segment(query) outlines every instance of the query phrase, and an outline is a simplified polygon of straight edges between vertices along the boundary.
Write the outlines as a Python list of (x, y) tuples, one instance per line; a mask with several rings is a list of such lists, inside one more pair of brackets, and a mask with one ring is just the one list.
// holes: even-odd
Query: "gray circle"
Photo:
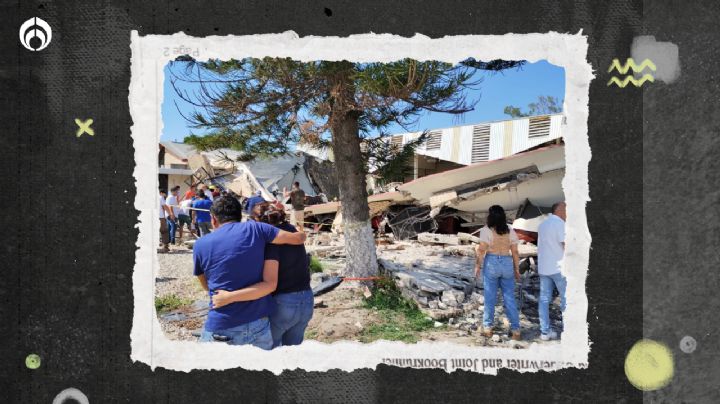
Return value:
[(697, 347), (697, 342), (693, 337), (689, 336), (684, 336), (680, 341), (679, 346), (680, 344), (680, 349), (685, 353), (689, 354), (693, 352), (694, 352)]
[(79, 390), (75, 388), (67, 388), (59, 393), (53, 400), (52, 404), (60, 404), (64, 403), (67, 399), (72, 399), (76, 400), (79, 404), (89, 404), (89, 401), (86, 395)]

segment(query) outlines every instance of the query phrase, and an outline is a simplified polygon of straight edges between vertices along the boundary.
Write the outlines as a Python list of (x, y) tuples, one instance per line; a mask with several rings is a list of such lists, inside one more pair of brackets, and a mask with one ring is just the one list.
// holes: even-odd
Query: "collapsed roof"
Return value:
[[(491, 161), (483, 162), (423, 177), (396, 187), (397, 191), (372, 195), (368, 197), (369, 204), (385, 202), (391, 205), (398, 204), (410, 204), (430, 207), (437, 211), (444, 207), (453, 208), (465, 216), (486, 213), (489, 207), (496, 204), (503, 206), (507, 212), (516, 210), (528, 202), (536, 206), (549, 206), (564, 199), (562, 185), (565, 170), (564, 145), (556, 144)], [(318, 215), (339, 212), (340, 202), (331, 202), (305, 208), (308, 215)]]
[(477, 213), (486, 212), (490, 206), (497, 204), (508, 210), (515, 210), (527, 199), (537, 206), (548, 206), (563, 199), (562, 182), (565, 170), (564, 145), (559, 144), (521, 153), (505, 158), (473, 164), (468, 166), (420, 178), (397, 187), (398, 191), (413, 198), (417, 204), (428, 205), (434, 208), (445, 206), (461, 211)]
[(333, 168), (326, 166), (331, 163), (322, 161), (304, 152), (290, 153), (275, 157), (259, 158), (249, 161), (237, 161), (242, 153), (229, 149), (220, 149), (201, 153), (215, 170), (221, 170), (226, 173), (213, 180), (243, 196), (249, 196), (260, 190), (266, 199), (274, 199), (275, 195), (291, 189), (293, 183), (297, 181), (308, 196), (315, 196), (323, 193), (329, 198), (337, 197), (337, 181), (334, 175), (326, 175), (327, 172), (334, 172)]

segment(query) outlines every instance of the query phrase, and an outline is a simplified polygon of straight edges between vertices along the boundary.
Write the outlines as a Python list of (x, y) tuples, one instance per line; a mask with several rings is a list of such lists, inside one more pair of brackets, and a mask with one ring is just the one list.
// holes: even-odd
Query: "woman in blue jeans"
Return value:
[(505, 312), (510, 322), (511, 338), (516, 341), (521, 339), (519, 320), (519, 314), (515, 297), (515, 280), (520, 280), (519, 265), (519, 258), (517, 246), (519, 240), (516, 233), (507, 223), (505, 211), (501, 206), (495, 205), (490, 207), (487, 219), (487, 225), (481, 229), (479, 236), (480, 240), (476, 248), (476, 257), (475, 276), (479, 277), (482, 272), (484, 297), (483, 333), (487, 338), (493, 335), (494, 314), (498, 288), (502, 291)]
[[(276, 245), (270, 244), (266, 246), (265, 255), (266, 260), (277, 260), (279, 264), (277, 288), (273, 294), (276, 307), (269, 319), (273, 341), (273, 347), (283, 346), (298, 345), (303, 342), (305, 330), (313, 314), (314, 299), (310, 285), (309, 258), (303, 245)], [(283, 230), (294, 233), (298, 230), (286, 221), (284, 211), (273, 206), (266, 206), (256, 217)], [(236, 292), (219, 291), (212, 298), (214, 308), (239, 300)]]

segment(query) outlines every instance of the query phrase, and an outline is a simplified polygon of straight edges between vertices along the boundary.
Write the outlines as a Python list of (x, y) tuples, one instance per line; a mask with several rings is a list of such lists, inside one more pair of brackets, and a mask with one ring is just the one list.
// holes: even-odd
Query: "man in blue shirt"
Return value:
[(200, 237), (210, 234), (211, 216), (209, 211), (212, 205), (212, 201), (210, 201), (206, 195), (199, 192), (192, 204), (193, 209), (192, 212), (198, 231)]
[(216, 199), (211, 206), (211, 221), (215, 231), (208, 235), (197, 240), (193, 248), (194, 272), (202, 286), (211, 295), (220, 289), (231, 291), (251, 287), (254, 300), (236, 302), (222, 307), (210, 309), (200, 341), (223, 341), (233, 345), (249, 344), (265, 349), (271, 349), (273, 342), (268, 317), (274, 309), (274, 303), (270, 295), (277, 287), (278, 260), (265, 260), (265, 247), (268, 243), (302, 245), (306, 238), (303, 232), (292, 233), (278, 229), (267, 224), (251, 221), (241, 222), (242, 205), (234, 198), (225, 196)]
[(250, 197), (247, 202), (246, 211), (247, 215), (251, 215), (253, 210), (254, 206), (259, 203), (265, 202), (264, 198), (262, 196), (262, 191), (258, 190), (255, 196)]

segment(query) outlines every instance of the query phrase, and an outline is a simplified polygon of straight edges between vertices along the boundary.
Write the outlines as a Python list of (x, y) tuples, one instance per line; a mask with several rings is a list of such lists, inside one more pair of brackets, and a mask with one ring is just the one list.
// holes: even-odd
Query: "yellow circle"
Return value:
[(667, 385), (672, 379), (674, 372), (674, 365), (672, 352), (666, 345), (649, 339), (642, 339), (634, 344), (626, 356), (625, 365), (625, 372), (628, 379), (636, 388), (645, 391), (657, 390)]
[(27, 368), (32, 369), (34, 370), (39, 368), (41, 364), (41, 358), (36, 354), (31, 354), (26, 357), (25, 363)]

